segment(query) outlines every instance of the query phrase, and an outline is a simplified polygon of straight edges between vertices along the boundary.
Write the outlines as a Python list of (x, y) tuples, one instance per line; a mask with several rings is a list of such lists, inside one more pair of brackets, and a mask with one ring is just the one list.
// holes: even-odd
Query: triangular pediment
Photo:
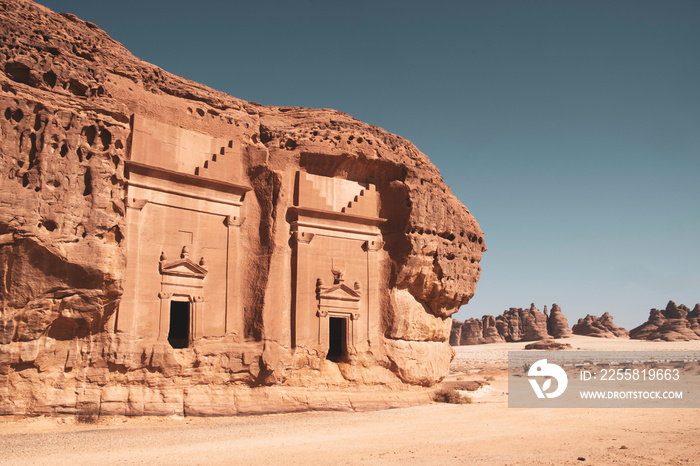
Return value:
[(160, 262), (160, 273), (164, 275), (170, 275), (184, 277), (198, 278), (203, 279), (209, 271), (206, 268), (186, 258), (185, 258), (174, 261), (165, 263), (166, 262)]
[(319, 297), (324, 299), (339, 300), (344, 300), (359, 301), (360, 297), (360, 292), (344, 284), (338, 284), (330, 287), (326, 288), (320, 290)]

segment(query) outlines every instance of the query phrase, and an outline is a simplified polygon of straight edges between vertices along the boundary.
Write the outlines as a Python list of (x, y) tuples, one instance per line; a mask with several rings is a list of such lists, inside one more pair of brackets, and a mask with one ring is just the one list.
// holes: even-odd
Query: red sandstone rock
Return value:
[(677, 306), (673, 301), (669, 302), (664, 310), (651, 309), (649, 318), (647, 322), (631, 330), (628, 335), (633, 339), (650, 340), (679, 341), (687, 341), (700, 339), (700, 326), (698, 323), (698, 315), (700, 315), (700, 305), (697, 304), (691, 312), (686, 305)]
[(623, 328), (621, 328), (614, 324), (612, 316), (607, 311), (599, 318), (595, 316), (588, 315), (584, 318), (578, 320), (577, 324), (574, 325), (572, 329), (574, 334), (606, 338), (614, 338), (618, 337), (625, 338), (629, 336), (629, 332)]
[(472, 318), (465, 321), (462, 327), (462, 330), (460, 342), (461, 345), (474, 345), (481, 344), (483, 339), (483, 333), (482, 324), (481, 320)]
[(696, 334), (700, 336), (700, 304), (696, 304), (692, 311), (689, 312), (688, 316), (688, 320), (690, 324), (691, 328)]
[(558, 342), (551, 338), (547, 338), (542, 340), (532, 343), (526, 345), (523, 349), (529, 350), (533, 349), (542, 350), (559, 350), (570, 349), (572, 348), (571, 344)]
[(455, 319), (452, 319), (451, 329), (449, 342), (451, 346), (461, 346), (461, 339), (462, 327), (464, 323)]
[(430, 385), (444, 377), (453, 353), (448, 343), (451, 315), (474, 295), (485, 241), (477, 222), (444, 183), (436, 167), (408, 141), (337, 111), (265, 106), (247, 102), (171, 74), (138, 59), (94, 25), (22, 0), (0, 2), (0, 173), (4, 180), (0, 185), (0, 413), (73, 413), (90, 408), (120, 414), (220, 413), (266, 411), (266, 402), (280, 394), (259, 385), (322, 387)]
[(537, 309), (533, 303), (529, 309), (515, 308), (511, 308), (501, 315), (496, 317), (496, 324), (499, 333), (507, 341), (536, 341), (548, 337), (547, 326), (547, 319), (545, 315)]
[(452, 327), (452, 331), (450, 335), (450, 344), (454, 346), (483, 344), (505, 342), (504, 338), (499, 334), (495, 324), (494, 316), (486, 315), (481, 320), (472, 318), (462, 322), (453, 319)]
[(453, 320), (449, 343), (454, 346), (505, 342), (534, 341), (549, 338), (564, 338), (571, 335), (566, 318), (557, 304), (553, 304), (552, 311), (548, 317), (546, 305), (544, 313), (539, 311), (532, 303), (530, 309), (512, 308), (495, 318), (490, 315), (483, 316), (481, 320), (475, 319), (469, 319), (464, 322)]
[(547, 317), (547, 326), (548, 334), (554, 338), (563, 338), (571, 336), (572, 332), (569, 327), (568, 322), (560, 307), (555, 303), (553, 303), (551, 312), (547, 316), (547, 309), (545, 305), (544, 313)]
[(483, 343), (498, 343), (506, 341), (498, 332), (496, 325), (495, 319), (492, 315), (487, 315), (482, 318)]

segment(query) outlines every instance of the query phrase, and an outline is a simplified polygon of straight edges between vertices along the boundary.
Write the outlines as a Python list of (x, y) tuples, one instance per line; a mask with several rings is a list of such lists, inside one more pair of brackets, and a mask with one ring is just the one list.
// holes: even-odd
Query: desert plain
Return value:
[[(507, 354), (509, 350), (523, 350), (525, 342), (457, 347), (446, 382), (487, 380), (489, 384), (471, 394), (472, 404), (432, 403), (397, 409), (352, 412), (318, 411), (231, 417), (137, 417), (103, 416), (91, 422), (80, 422), (74, 417), (0, 417), (0, 464), (258, 464), (403, 464), (523, 464), (527, 465), (570, 464), (698, 464), (700, 457), (700, 409), (508, 409)], [(640, 351), (700, 351), (700, 341), (680, 342), (656, 342), (575, 336), (563, 340), (577, 350)]]

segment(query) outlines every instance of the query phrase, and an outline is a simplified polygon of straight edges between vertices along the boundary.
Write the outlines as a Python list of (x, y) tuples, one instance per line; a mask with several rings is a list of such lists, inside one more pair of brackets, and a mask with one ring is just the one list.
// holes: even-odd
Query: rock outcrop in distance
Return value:
[[(167, 72), (137, 58), (93, 24), (24, 0), (0, 1), (0, 414), (99, 412), (103, 414), (228, 414), (309, 408), (327, 402), (326, 408), (346, 409), (349, 403), (335, 399), (328, 390), (366, 387), (387, 393), (386, 400), (410, 385), (430, 386), (445, 377), (453, 352), (449, 344), (451, 316), (475, 294), (485, 242), (478, 223), (445, 184), (437, 168), (411, 142), (335, 110), (264, 106), (232, 97)], [(540, 318), (537, 324), (518, 323), (529, 336), (544, 328)], [(325, 388), (318, 399), (312, 391)], [(374, 394), (374, 407), (383, 396)]]
[(541, 340), (525, 345), (524, 350), (541, 350), (554, 351), (568, 349), (572, 349), (572, 344), (559, 342), (551, 338)]
[(553, 304), (551, 313), (547, 315), (546, 305), (544, 312), (539, 311), (533, 302), (529, 309), (517, 308), (511, 308), (495, 318), (489, 314), (480, 319), (469, 319), (463, 322), (453, 319), (450, 337), (450, 344), (454, 346), (504, 342), (537, 341), (549, 338), (565, 338), (571, 335), (566, 318), (557, 304)]
[(547, 307), (544, 308), (544, 313), (547, 317), (547, 329), (550, 336), (554, 338), (564, 338), (572, 336), (572, 329), (569, 327), (568, 322), (561, 309), (555, 302), (549, 314), (547, 312)]
[(677, 306), (674, 301), (669, 301), (664, 310), (655, 309), (651, 309), (648, 321), (630, 331), (628, 336), (632, 339), (647, 340), (678, 341), (687, 341), (700, 339), (700, 304), (696, 304), (692, 310), (682, 304)]
[(614, 322), (612, 316), (606, 311), (602, 316), (598, 317), (589, 314), (584, 318), (579, 319), (577, 323), (572, 328), (574, 334), (579, 335), (590, 336), (604, 338), (626, 338), (629, 336), (629, 332), (625, 329), (617, 326)]

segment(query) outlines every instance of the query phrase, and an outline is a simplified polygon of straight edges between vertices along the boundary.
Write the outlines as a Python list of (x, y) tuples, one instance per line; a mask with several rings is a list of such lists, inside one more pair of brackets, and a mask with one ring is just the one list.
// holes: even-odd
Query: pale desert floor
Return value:
[[(515, 409), (507, 407), (507, 382), (505, 369), (508, 350), (523, 349), (524, 343), (459, 347), (448, 380), (490, 380), (490, 387), (474, 397), (474, 403), (461, 405), (436, 404), (372, 412), (317, 412), (221, 418), (102, 418), (95, 424), (79, 424), (71, 417), (0, 418), (0, 464), (257, 464), (311, 465), (320, 464), (555, 464), (700, 464), (700, 409)], [(700, 351), (700, 341), (683, 343), (660, 343), (573, 337), (565, 341), (582, 350), (679, 350)]]

